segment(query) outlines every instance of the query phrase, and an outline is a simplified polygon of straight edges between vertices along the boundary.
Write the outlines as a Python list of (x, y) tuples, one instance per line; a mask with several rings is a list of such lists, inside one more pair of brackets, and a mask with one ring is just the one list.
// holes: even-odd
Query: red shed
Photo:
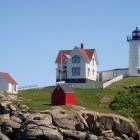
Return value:
[(56, 86), (53, 91), (51, 97), (51, 101), (52, 105), (62, 105), (71, 104), (75, 104), (75, 95), (72, 89), (69, 85), (65, 84), (60, 84), (56, 85)]

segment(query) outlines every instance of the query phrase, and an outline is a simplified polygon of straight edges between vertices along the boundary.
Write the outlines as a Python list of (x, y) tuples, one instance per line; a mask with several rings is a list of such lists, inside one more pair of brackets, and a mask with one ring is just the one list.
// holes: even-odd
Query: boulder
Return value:
[(11, 111), (16, 111), (17, 110), (15, 106), (12, 104), (11, 105), (10, 103), (9, 108)]
[(11, 112), (10, 108), (9, 110), (9, 105), (13, 103), (10, 101), (2, 101), (0, 104), (0, 114), (6, 114)]
[(98, 137), (95, 135), (91, 134), (87, 134), (86, 139), (87, 140), (98, 140)]
[(86, 136), (86, 133), (74, 130), (69, 130), (59, 129), (59, 132), (61, 132), (65, 140), (66, 139), (72, 139), (81, 140), (85, 140)]
[(52, 118), (55, 126), (65, 129), (69, 129), (74, 130), (76, 125), (75, 119), (73, 113), (71, 112), (67, 112), (69, 111), (61, 109), (57, 108), (59, 109), (54, 109), (51, 111), (52, 115)]
[(0, 140), (10, 140), (8, 137), (0, 132)]

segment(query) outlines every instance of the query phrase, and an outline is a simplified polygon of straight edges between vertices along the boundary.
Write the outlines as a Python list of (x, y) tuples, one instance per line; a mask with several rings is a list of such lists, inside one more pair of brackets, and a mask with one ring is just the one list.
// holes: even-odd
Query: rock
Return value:
[(111, 130), (120, 135), (125, 134), (130, 135), (128, 136), (133, 136), (133, 134), (134, 134), (138, 131), (138, 127), (137, 127), (135, 122), (133, 120), (129, 119), (126, 118), (118, 115), (111, 114), (107, 114), (95, 112), (82, 111), (86, 116), (86, 120), (88, 124), (89, 128), (90, 131), (94, 131), (94, 132), (99, 135), (103, 132), (101, 131), (107, 130)]
[(42, 139), (46, 140), (44, 139), (50, 140), (54, 139), (55, 140), (63, 140), (63, 139), (62, 135), (57, 131), (59, 130), (47, 128), (47, 126), (45, 129), (45, 126), (42, 130), (41, 127), (36, 127), (38, 126), (34, 125), (31, 127), (27, 127), (27, 130), (26, 127), (24, 131), (24, 129), (20, 129), (22, 130), (16, 135), (15, 140), (28, 140), (26, 139), (35, 140), (37, 139), (38, 140), (44, 140)]
[(2, 120), (2, 127), (11, 127), (15, 129), (19, 129), (21, 125), (20, 123), (14, 122), (15, 121), (8, 119), (10, 120)]
[[(3, 136), (7, 135), (10, 139), (19, 140), (46, 140), (44, 139), (51, 140), (87, 140), (140, 140), (140, 133), (138, 130), (138, 128), (133, 120), (125, 118), (121, 116), (112, 114), (102, 113), (91, 111), (74, 106), (74, 108), (70, 109), (65, 109), (60, 106), (56, 107), (54, 107), (50, 110), (42, 111), (37, 113), (33, 113), (31, 114), (27, 112), (18, 112), (16, 109), (15, 112), (13, 108), (11, 112), (10, 105), (12, 106), (12, 103), (8, 101), (8, 102), (3, 103), (5, 102), (0, 103), (0, 106), (10, 110), (8, 114), (4, 114), (0, 115), (1, 123), (1, 132), (4, 134), (0, 134), (0, 136), (2, 135)], [(26, 109), (26, 106), (22, 105), (16, 105), (18, 106), (13, 105), (15, 108), (22, 107), (21, 111), (25, 106)]]
[(18, 104), (17, 106), (21, 111), (28, 112), (29, 111), (29, 107), (26, 105)]
[(21, 124), (22, 122), (23, 121), (19, 118), (15, 116), (11, 116), (10, 119), (15, 122)]
[(114, 140), (122, 140), (122, 138), (118, 137), (114, 137)]
[(9, 108), (11, 111), (16, 111), (17, 110), (15, 106), (12, 104), (11, 105), (10, 103)]
[(102, 134), (104, 137), (113, 138), (114, 136), (114, 132), (113, 134), (112, 130), (105, 130), (107, 131), (103, 131)]
[(123, 133), (122, 138), (124, 140), (130, 140), (128, 136), (124, 134)]
[(76, 125), (76, 124), (74, 116), (75, 115), (71, 115), (74, 113), (70, 112), (68, 114), (68, 111), (61, 109), (54, 109), (50, 112), (52, 113), (52, 118), (55, 125), (61, 128), (66, 129), (74, 130)]
[(62, 129), (58, 130), (63, 134), (64, 139), (68, 139), (69, 138), (79, 140), (84, 140), (86, 136), (87, 135), (83, 132), (72, 130), (67, 130)]
[(4, 101), (0, 103), (0, 114), (6, 114), (11, 112), (11, 111), (8, 106), (13, 103), (10, 101)]
[(134, 137), (135, 140), (140, 140), (140, 131), (138, 131)]
[(91, 134), (87, 134), (86, 139), (87, 140), (98, 140), (98, 137), (95, 135)]
[(8, 94), (7, 96), (8, 100), (13, 101), (17, 101), (18, 100), (17, 95)]
[(9, 137), (10, 138), (12, 138), (13, 139), (15, 135), (15, 134), (19, 129), (21, 125), (22, 124), (20, 124), (16, 122), (14, 122), (14, 121), (9, 119), (9, 120), (2, 119), (1, 128), (2, 133)]
[(0, 140), (11, 140), (9, 138), (0, 132)]

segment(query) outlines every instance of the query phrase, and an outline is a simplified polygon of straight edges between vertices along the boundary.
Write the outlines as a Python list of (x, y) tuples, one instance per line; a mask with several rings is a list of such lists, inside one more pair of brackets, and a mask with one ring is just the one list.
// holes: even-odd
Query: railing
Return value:
[(105, 88), (113, 83), (118, 81), (122, 79), (123, 79), (123, 75), (120, 75), (108, 81), (103, 84), (103, 88)]
[(115, 82), (119, 81), (119, 80), (123, 79), (123, 75), (120, 75), (104, 83), (100, 82), (102, 83), (95, 83), (91, 84), (85, 83), (68, 83), (68, 85), (70, 85), (72, 87), (85, 88), (105, 88)]
[(26, 86), (21, 86), (17, 89), (20, 90), (25, 90), (30, 89), (34, 89), (38, 88), (38, 85), (28, 85)]
[(103, 88), (103, 83), (92, 84), (82, 83), (69, 83), (67, 84), (71, 86), (71, 87), (84, 88)]
[(127, 41), (131, 41), (132, 40), (132, 36), (128, 35), (130, 36), (127, 36)]

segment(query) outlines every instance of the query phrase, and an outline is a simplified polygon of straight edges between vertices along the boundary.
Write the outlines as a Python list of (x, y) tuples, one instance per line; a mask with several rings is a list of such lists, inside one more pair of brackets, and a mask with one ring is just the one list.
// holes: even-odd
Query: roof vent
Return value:
[(84, 45), (85, 44), (81, 43), (81, 49), (84, 49)]

